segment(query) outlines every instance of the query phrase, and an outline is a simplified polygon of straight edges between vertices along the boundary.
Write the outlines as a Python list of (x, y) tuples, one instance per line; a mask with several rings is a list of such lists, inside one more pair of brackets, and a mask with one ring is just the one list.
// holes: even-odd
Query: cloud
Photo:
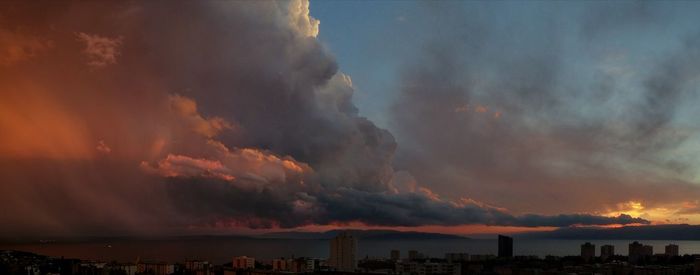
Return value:
[[(412, 226), (433, 225), (450, 226), (474, 224), (496, 226), (541, 227), (564, 227), (580, 225), (649, 224), (648, 220), (623, 214), (611, 217), (585, 214), (540, 215), (536, 214), (515, 215), (507, 211), (471, 201), (467, 203), (457, 203), (439, 199), (427, 189), (422, 189), (418, 192), (407, 192), (391, 194), (361, 191), (348, 188), (318, 190), (305, 185), (269, 187), (256, 190), (215, 181), (205, 183), (183, 179), (171, 185), (170, 191), (177, 194), (178, 209), (204, 224), (213, 225), (222, 220), (237, 221), (236, 225), (242, 225), (257, 228), (279, 227), (290, 228), (315, 224), (354, 224), (359, 223), (372, 226)], [(197, 201), (196, 208), (188, 203)]]
[(478, 224), (500, 226), (541, 227), (541, 226), (562, 227), (577, 225), (641, 224), (649, 224), (647, 220), (624, 215), (608, 217), (586, 214), (540, 215), (535, 214), (519, 215), (514, 215), (502, 209), (491, 207), (478, 203), (455, 203), (439, 199), (429, 192), (387, 194), (366, 193), (345, 189), (320, 197), (318, 202), (328, 209), (326, 220), (321, 220), (318, 224), (324, 224), (331, 221), (340, 222), (347, 222), (360, 221), (370, 225), (387, 226), (454, 225)]
[(232, 125), (221, 117), (214, 117), (206, 119), (201, 116), (197, 111), (196, 101), (178, 95), (174, 95), (169, 98), (172, 109), (179, 115), (188, 122), (194, 131), (209, 138), (213, 137), (225, 129), (232, 129)]
[(96, 145), (96, 150), (98, 150), (100, 152), (107, 154), (111, 152), (111, 148), (105, 144), (106, 143), (102, 140), (101, 139), (98, 143), (97, 147)]
[(319, 29), (320, 21), (310, 16), (309, 1), (299, 0), (292, 0), (288, 2), (288, 9), (287, 16), (289, 21), (289, 25), (301, 34), (307, 36), (311, 37), (315, 37), (319, 34)]
[(102, 67), (117, 63), (117, 58), (120, 54), (119, 47), (121, 46), (123, 38), (121, 37), (117, 37), (113, 38), (80, 32), (79, 31), (76, 35), (78, 41), (82, 42), (85, 46), (83, 51), (87, 55), (88, 59), (87, 64), (94, 67)]
[(0, 29), (0, 65), (9, 66), (41, 55), (50, 50), (53, 46), (52, 41), (43, 39), (34, 35), (5, 29)]
[[(424, 177), (424, 170), (395, 172), (393, 160), (398, 143), (392, 134), (359, 114), (352, 101), (354, 89), (350, 77), (340, 72), (332, 55), (316, 38), (319, 21), (309, 16), (308, 1), (272, 2), (180, 2), (165, 6), (154, 2), (115, 2), (97, 6), (84, 3), (55, 4), (45, 11), (30, 4), (11, 13), (0, 10), (0, 30), (31, 29), (34, 35), (55, 43), (51, 51), (22, 60), (22, 66), (0, 66), (0, 132), (10, 133), (0, 136), (0, 208), (16, 210), (0, 214), (1, 235), (50, 234), (61, 235), (199, 233), (229, 227), (287, 227), (354, 222), (376, 225), (448, 225), (479, 224), (518, 226), (554, 226), (643, 223), (647, 221), (624, 216), (606, 217), (583, 214), (538, 214), (524, 215), (493, 206), (501, 203), (478, 203), (434, 188), (438, 180)], [(414, 95), (425, 104), (407, 100), (403, 107), (412, 115), (423, 115), (435, 127), (415, 133), (418, 143), (427, 135), (441, 136), (443, 149), (427, 138), (426, 148), (444, 154), (452, 139), (465, 139), (458, 124), (476, 123), (482, 129), (502, 129), (480, 137), (483, 144), (469, 147), (473, 153), (454, 146), (444, 159), (460, 159), (465, 152), (475, 157), (459, 164), (487, 173), (497, 173), (497, 158), (510, 165), (515, 161), (488, 155), (491, 142), (512, 141), (496, 134), (514, 134), (489, 113), (498, 110), (517, 118), (532, 107), (495, 104), (491, 101), (461, 100), (461, 87), (447, 85), (448, 97), (442, 97), (443, 88), (428, 86), (440, 79), (417, 69)], [(474, 113), (454, 114), (451, 107), (478, 102)], [(554, 72), (553, 69), (537, 67), (519, 78), (525, 79)], [(529, 96), (513, 98), (509, 103), (522, 101), (539, 102), (538, 94), (532, 91)], [(421, 88), (435, 88), (435, 97), (422, 97)], [(541, 141), (525, 145), (525, 151), (541, 148)], [(420, 157), (426, 168), (442, 163)], [(531, 160), (524, 152), (512, 154), (521, 160)], [(106, 69), (84, 69), (85, 57), (90, 67), (110, 67)], [(527, 91), (544, 87), (533, 81)], [(438, 61), (449, 61), (448, 50)], [(440, 62), (426, 62), (427, 66), (442, 66)], [(431, 105), (438, 100), (449, 104)]]
[[(208, 155), (211, 159), (169, 154), (163, 159), (152, 165), (145, 161), (141, 163), (141, 168), (148, 172), (171, 178), (214, 178), (236, 183), (236, 178), (243, 178), (259, 182), (260, 186), (272, 183), (286, 183), (290, 184), (296, 180), (293, 179), (313, 171), (308, 165), (296, 161), (290, 157), (281, 158), (273, 154), (252, 148), (229, 150), (224, 144), (210, 139), (207, 143), (208, 148), (203, 148), (199, 153)], [(297, 184), (303, 184), (303, 180), (297, 179)]]
[[(697, 101), (697, 93), (692, 91), (698, 77), (697, 34), (680, 32), (671, 35), (675, 42), (665, 45), (639, 43), (656, 32), (648, 32), (645, 26), (661, 29), (673, 27), (673, 23), (659, 18), (653, 9), (616, 5), (615, 11), (604, 11), (609, 5), (564, 6), (542, 5), (542, 12), (530, 12), (495, 22), (474, 12), (500, 12), (513, 7), (497, 3), (435, 3), (417, 12), (416, 18), (431, 18), (440, 11), (441, 19), (415, 23), (421, 27), (406, 30), (424, 38), (414, 52), (406, 55), (397, 84), (397, 95), (391, 110), (391, 130), (399, 142), (394, 169), (410, 171), (418, 183), (428, 183), (431, 189), (449, 199), (457, 199), (465, 194), (519, 213), (533, 212), (550, 215), (604, 210), (607, 206), (628, 201), (642, 201), (651, 207), (689, 200), (700, 194), (694, 170), (697, 150), (687, 144), (697, 139), (697, 129), (682, 121), (693, 113), (689, 102)], [(615, 78), (599, 75), (593, 65), (576, 63), (621, 48), (629, 52), (627, 60), (637, 71), (634, 76)], [(626, 14), (594, 22), (587, 21), (594, 14)], [(639, 53), (664, 48), (653, 57), (641, 60)], [(672, 11), (681, 14), (675, 7), (665, 6), (660, 13)], [(642, 24), (635, 24), (652, 17), (657, 18)], [(429, 32), (436, 29), (453, 31)]]
[(205, 178), (211, 177), (228, 181), (232, 181), (236, 178), (230, 174), (230, 170), (223, 166), (220, 161), (201, 159), (197, 159), (185, 156), (175, 155), (169, 154), (166, 158), (158, 162), (155, 168), (150, 166), (145, 162), (141, 162), (141, 167), (145, 170), (150, 172), (159, 174), (165, 177), (175, 177), (196, 178), (200, 177)]

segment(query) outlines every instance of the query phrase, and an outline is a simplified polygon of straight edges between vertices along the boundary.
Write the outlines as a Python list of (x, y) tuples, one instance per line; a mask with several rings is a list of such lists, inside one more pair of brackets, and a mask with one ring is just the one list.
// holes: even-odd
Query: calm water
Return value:
[[(173, 241), (122, 241), (106, 242), (5, 245), (0, 244), (0, 249), (12, 249), (33, 252), (50, 256), (108, 261), (114, 260), (123, 262), (134, 261), (138, 258), (143, 259), (154, 259), (172, 262), (194, 259), (208, 260), (218, 264), (229, 262), (232, 256), (245, 255), (263, 259), (281, 257), (302, 256), (324, 258), (328, 256), (328, 240), (287, 240), (265, 239), (230, 239), (181, 240)], [(497, 254), (497, 240), (468, 239), (459, 240), (359, 240), (358, 246), (359, 257), (387, 257), (391, 249), (401, 249), (402, 256), (406, 256), (408, 250), (416, 250), (429, 256), (442, 257), (448, 252), (464, 252), (472, 254)], [(514, 244), (515, 255), (536, 255), (540, 256), (553, 255), (562, 256), (579, 254), (583, 240), (549, 240), (515, 239)], [(663, 253), (665, 244), (673, 243), (680, 245), (680, 254), (700, 254), (700, 241), (645, 240), (640, 242), (654, 246), (654, 253)], [(629, 240), (588, 240), (596, 245), (597, 254), (602, 244), (614, 244), (616, 254), (627, 255)]]

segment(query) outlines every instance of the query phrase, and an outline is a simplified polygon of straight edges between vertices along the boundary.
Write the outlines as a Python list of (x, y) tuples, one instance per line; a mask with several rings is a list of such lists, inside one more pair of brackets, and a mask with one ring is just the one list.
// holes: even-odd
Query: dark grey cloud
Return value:
[(476, 204), (472, 202), (465, 202), (456, 205), (452, 202), (431, 199), (421, 194), (414, 193), (404, 194), (387, 194), (365, 193), (352, 190), (339, 190), (336, 194), (320, 197), (320, 204), (326, 206), (328, 217), (320, 217), (332, 221), (362, 221), (370, 225), (393, 226), (448, 225), (460, 225), (479, 224), (503, 226), (538, 227), (542, 226), (559, 227), (565, 227), (582, 224), (593, 225), (626, 224), (645, 224), (650, 222), (640, 218), (623, 215), (616, 217), (607, 217), (585, 214), (566, 214), (549, 216), (545, 215), (531, 214), (516, 216), (502, 209)]
[[(642, 224), (649, 224), (647, 220), (624, 215), (613, 217), (583, 214), (540, 215), (536, 214), (514, 215), (503, 209), (482, 205), (471, 201), (453, 202), (432, 198), (422, 193), (376, 193), (347, 188), (333, 189), (326, 189), (316, 193), (307, 193), (301, 192), (294, 194), (286, 193), (276, 189), (267, 188), (260, 191), (242, 190), (224, 182), (208, 182), (204, 185), (200, 180), (176, 180), (169, 183), (173, 200), (183, 202), (176, 204), (179, 210), (191, 216), (190, 221), (197, 221), (202, 224), (229, 220), (257, 228), (279, 227), (288, 228), (312, 224), (340, 224), (358, 222), (375, 226), (408, 226), (439, 225), (448, 226), (478, 224), (485, 225), (531, 227), (565, 227), (577, 225)], [(307, 204), (308, 208), (302, 210), (298, 209), (301, 203)]]

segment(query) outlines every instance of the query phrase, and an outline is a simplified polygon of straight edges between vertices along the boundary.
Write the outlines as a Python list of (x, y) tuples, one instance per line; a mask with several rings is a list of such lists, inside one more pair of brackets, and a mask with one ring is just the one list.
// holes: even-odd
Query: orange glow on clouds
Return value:
[(142, 162), (141, 167), (147, 171), (159, 174), (165, 177), (195, 177), (199, 176), (217, 178), (228, 181), (232, 181), (236, 178), (230, 174), (230, 170), (223, 166), (220, 161), (210, 160), (197, 158), (193, 158), (185, 156), (169, 154), (166, 158), (158, 162), (157, 167), (150, 167), (147, 162)]
[(635, 217), (640, 217), (649, 220), (654, 224), (685, 223), (696, 223), (700, 222), (700, 213), (697, 202), (688, 201), (684, 202), (649, 206), (645, 205), (645, 203), (641, 201), (628, 201), (626, 202), (619, 203), (603, 212), (600, 214), (607, 216), (617, 216), (621, 214), (626, 214)]
[(99, 142), (91, 138), (87, 128), (81, 121), (77, 114), (72, 113), (65, 107), (57, 104), (55, 100), (45, 95), (39, 95), (30, 88), (24, 87), (24, 89), (17, 89), (16, 92), (4, 94), (0, 104), (0, 130), (2, 137), (0, 144), (0, 155), (7, 157), (31, 158), (80, 159), (90, 158), (96, 151), (95, 145)]
[(8, 66), (36, 57), (43, 54), (55, 45), (52, 41), (44, 39), (31, 35), (24, 34), (17, 32), (0, 29), (0, 66)]

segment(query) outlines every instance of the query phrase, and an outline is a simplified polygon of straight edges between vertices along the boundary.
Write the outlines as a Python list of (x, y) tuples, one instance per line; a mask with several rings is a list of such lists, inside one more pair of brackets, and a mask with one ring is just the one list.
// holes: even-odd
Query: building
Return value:
[(631, 263), (637, 263), (639, 262), (647, 259), (653, 255), (653, 247), (649, 245), (644, 245), (636, 241), (634, 242), (629, 244), (629, 251), (628, 255), (630, 264)]
[(357, 262), (356, 258), (357, 250), (357, 239), (346, 232), (341, 233), (330, 241), (330, 251), (329, 266), (338, 271), (354, 272), (357, 267)]
[(185, 270), (191, 272), (197, 272), (205, 274), (208, 274), (211, 264), (207, 261), (191, 260), (187, 260), (184, 264)]
[(461, 265), (458, 263), (436, 262), (432, 262), (429, 260), (424, 261), (414, 261), (396, 262), (396, 273), (404, 275), (461, 275)]
[(111, 270), (116, 271), (113, 273), (117, 273), (127, 275), (134, 275), (138, 272), (137, 266), (136, 264), (126, 263), (115, 263), (111, 268)]
[(449, 262), (460, 262), (469, 261), (470, 259), (470, 255), (467, 253), (446, 253), (445, 255), (445, 259)]
[(235, 269), (251, 269), (255, 268), (255, 258), (253, 258), (245, 256), (240, 256), (238, 257), (234, 257), (232, 261), (232, 267)]
[(306, 258), (306, 269), (309, 271), (316, 271), (319, 267), (319, 260), (317, 259), (308, 258), (307, 260)]
[(303, 258), (288, 259), (284, 265), (286, 265), (286, 269), (278, 270), (281, 271), (286, 271), (296, 273), (310, 273), (315, 271), (317, 265), (315, 259), (307, 258)]
[(139, 274), (145, 273), (157, 275), (166, 275), (174, 273), (174, 265), (163, 262), (155, 262), (146, 261), (137, 263), (137, 270)]
[(470, 255), (469, 258), (470, 261), (483, 261), (492, 260), (496, 258), (496, 256), (495, 255), (487, 254), (473, 254), (475, 255)]
[(410, 250), (409, 252), (408, 250), (408, 258), (409, 260), (413, 260), (422, 259), (423, 257), (422, 253), (417, 252), (419, 251), (414, 250)]
[(498, 257), (513, 257), (513, 239), (510, 237), (502, 235), (498, 235)]
[(275, 271), (289, 271), (289, 270), (291, 266), (291, 260), (281, 258), (279, 259), (273, 259), (272, 262), (272, 270)]
[(590, 243), (591, 242), (587, 242), (581, 245), (581, 257), (585, 260), (583, 261), (589, 262), (595, 258), (595, 245)]
[(665, 255), (671, 257), (679, 256), (679, 246), (675, 244), (668, 244), (670, 245), (665, 246)]
[(649, 257), (653, 255), (653, 246), (649, 245), (644, 245), (643, 249), (644, 253), (645, 256), (649, 256)]
[(605, 261), (615, 255), (614, 248), (614, 246), (612, 245), (602, 245), (601, 247), (601, 251), (600, 256), (602, 261)]
[(394, 261), (396, 261), (400, 260), (400, 251), (398, 250), (391, 250), (390, 255), (390, 259)]

